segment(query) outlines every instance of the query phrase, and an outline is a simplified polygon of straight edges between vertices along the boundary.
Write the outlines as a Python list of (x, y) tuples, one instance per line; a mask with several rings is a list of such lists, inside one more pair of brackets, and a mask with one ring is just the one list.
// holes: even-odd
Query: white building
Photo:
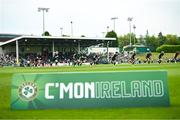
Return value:
[(88, 47), (87, 52), (87, 54), (95, 53), (98, 54), (106, 54), (107, 52), (107, 51), (112, 54), (115, 54), (113, 53), (119, 52), (119, 48), (117, 47), (108, 47), (110, 48), (104, 47)]

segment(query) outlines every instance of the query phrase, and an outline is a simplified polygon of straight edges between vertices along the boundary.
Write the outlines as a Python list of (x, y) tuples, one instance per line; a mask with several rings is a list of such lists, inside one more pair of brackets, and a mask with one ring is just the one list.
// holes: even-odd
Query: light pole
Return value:
[(134, 25), (133, 24), (134, 34), (134, 46), (135, 44), (136, 35), (135, 32), (136, 26)]
[(62, 27), (60, 28), (61, 32), (61, 37), (62, 35), (63, 27), (62, 29)]
[(109, 31), (109, 26), (107, 26), (107, 34)]
[(115, 31), (115, 20), (119, 18), (117, 17), (113, 17), (110, 19), (114, 21), (114, 33)]
[(133, 18), (132, 17), (128, 17), (127, 21), (129, 21), (129, 25), (130, 33), (129, 32), (130, 36), (129, 34), (130, 38), (130, 47), (132, 45), (131, 40), (131, 22)]
[(48, 12), (49, 8), (44, 8), (40, 7), (39, 9), (38, 7), (38, 12), (41, 12), (42, 10), (43, 14), (43, 35), (45, 31), (45, 25), (44, 12)]
[(102, 37), (105, 37), (105, 33), (107, 32), (102, 32)]
[(71, 22), (71, 37), (73, 37), (73, 22), (71, 20), (70, 24)]

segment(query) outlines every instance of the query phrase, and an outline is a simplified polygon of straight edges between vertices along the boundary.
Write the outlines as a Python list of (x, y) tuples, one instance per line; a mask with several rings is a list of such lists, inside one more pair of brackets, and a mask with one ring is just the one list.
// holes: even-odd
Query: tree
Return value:
[(166, 34), (166, 39), (167, 39), (165, 43), (165, 44), (170, 45), (180, 45), (180, 41), (179, 41), (177, 36), (175, 35), (168, 34), (167, 36)]
[(178, 44), (180, 45), (180, 35), (177, 39)]
[(116, 38), (116, 40), (109, 43), (109, 46), (112, 47), (118, 47), (118, 39), (117, 34), (113, 31), (111, 31), (107, 33), (105, 37), (108, 38)]
[(159, 47), (159, 43), (158, 39), (154, 36), (146, 36), (145, 40), (146, 38), (146, 46), (150, 48), (150, 50), (154, 52), (155, 50), (156, 52), (156, 48)]
[(47, 31), (46, 31), (41, 35), (44, 36), (51, 36), (49, 32)]
[(85, 35), (81, 35), (81, 37), (85, 37)]
[[(121, 50), (124, 46), (130, 45), (130, 37), (129, 38), (130, 34), (129, 32), (128, 34), (126, 34), (122, 36), (121, 35), (118, 39), (118, 44)], [(135, 42), (135, 44), (143, 44), (144, 46), (144, 40), (143, 36), (140, 36), (139, 40), (138, 41), (136, 37)], [(132, 41), (131, 42), (134, 43), (134, 40), (135, 34), (132, 33), (131, 36), (133, 39), (131, 39)]]
[(119, 46), (121, 49), (125, 46), (130, 44), (129, 38), (129, 34), (121, 36), (118, 38), (118, 42)]
[[(154, 36), (150, 36), (148, 30), (147, 31), (145, 36), (140, 35), (139, 39), (138, 37), (138, 43), (136, 44), (141, 44), (147, 46), (149, 49), (150, 47), (150, 50), (154, 52), (159, 46), (166, 45), (180, 45), (180, 37), (179, 37), (176, 35), (169, 34), (165, 36), (163, 36), (162, 32), (159, 33), (157, 37), (153, 35)], [(119, 46), (121, 49), (125, 46), (130, 44), (129, 37), (130, 35), (129, 34), (125, 34), (127, 35), (120, 36), (118, 39)], [(134, 36), (134, 34), (130, 34), (132, 35), (130, 36)]]
[(146, 43), (145, 39), (141, 34), (138, 40), (138, 44), (143, 45), (147, 44)]
[(166, 37), (164, 37), (161, 31), (158, 35), (159, 46), (163, 45), (166, 41)]

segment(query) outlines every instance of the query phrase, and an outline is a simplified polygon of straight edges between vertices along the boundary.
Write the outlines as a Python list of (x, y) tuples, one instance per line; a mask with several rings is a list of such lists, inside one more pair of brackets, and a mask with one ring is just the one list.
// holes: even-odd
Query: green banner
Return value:
[(169, 99), (167, 79), (167, 71), (130, 71), (126, 72), (80, 72), (52, 73), (26, 73), (14, 74), (12, 81), (11, 98), (11, 109), (35, 109), (68, 108), (88, 108), (125, 107), (130, 107), (153, 106), (169, 106)]

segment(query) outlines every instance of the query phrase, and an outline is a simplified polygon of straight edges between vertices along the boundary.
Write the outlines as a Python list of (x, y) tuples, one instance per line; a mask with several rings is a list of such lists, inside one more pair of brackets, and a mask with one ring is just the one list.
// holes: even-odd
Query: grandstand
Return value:
[[(27, 60), (32, 58), (35, 59), (37, 58), (37, 62), (40, 59), (46, 59), (46, 61), (49, 61), (55, 58), (57, 53), (63, 55), (62, 57), (69, 56), (73, 56), (73, 54), (80, 54), (82, 50), (93, 45), (102, 44), (106, 45), (108, 50), (108, 43), (115, 40), (115, 38), (98, 38), (78, 37), (69, 37), (49, 36), (37, 36), (9, 34), (0, 34), (0, 52), (2, 61), (7, 62), (19, 64), (20, 58), (24, 58), (20, 60), (26, 59), (26, 62), (31, 62), (29, 61), (31, 60), (27, 61)], [(68, 57), (66, 60), (69, 59)]]

